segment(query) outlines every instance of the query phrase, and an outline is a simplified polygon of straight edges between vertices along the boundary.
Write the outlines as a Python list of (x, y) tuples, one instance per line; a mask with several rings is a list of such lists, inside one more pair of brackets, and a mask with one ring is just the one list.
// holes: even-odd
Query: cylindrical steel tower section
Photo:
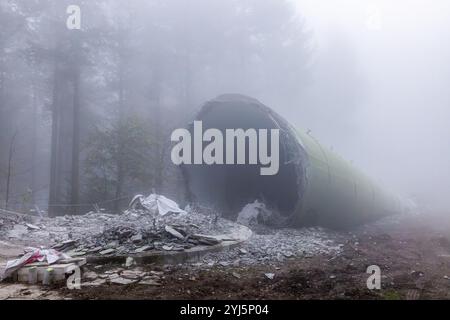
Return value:
[[(324, 147), (311, 135), (295, 129), (285, 120), (272, 110), (256, 100), (245, 96), (228, 94), (220, 96), (206, 103), (197, 115), (196, 120), (201, 120), (204, 131), (210, 128), (217, 128), (225, 134), (225, 129), (279, 129), (280, 136), (279, 174), (265, 176), (260, 174), (261, 165), (218, 165), (194, 164), (182, 166), (190, 200), (217, 208), (227, 216), (233, 219), (245, 205), (256, 200), (261, 201), (276, 214), (277, 225), (300, 226), (316, 225), (338, 229), (350, 227), (401, 211), (400, 201), (393, 195), (386, 192), (362, 173), (336, 154)], [(189, 130), (194, 131), (191, 124)]]

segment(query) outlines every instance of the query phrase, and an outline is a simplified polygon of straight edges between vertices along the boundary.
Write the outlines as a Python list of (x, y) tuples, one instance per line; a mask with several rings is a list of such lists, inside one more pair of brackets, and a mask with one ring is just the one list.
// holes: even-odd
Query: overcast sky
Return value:
[(343, 0), (294, 0), (313, 35), (316, 52), (314, 80), (305, 95), (304, 116), (297, 121), (299, 125), (309, 127), (320, 140), (382, 182), (407, 194), (414, 194), (437, 206), (449, 204), (450, 184), (450, 1), (442, 0), (383, 0), (379, 1)]

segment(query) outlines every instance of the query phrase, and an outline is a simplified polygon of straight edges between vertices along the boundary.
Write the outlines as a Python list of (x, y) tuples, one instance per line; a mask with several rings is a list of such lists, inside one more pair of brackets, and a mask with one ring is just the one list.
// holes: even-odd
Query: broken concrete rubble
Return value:
[(83, 273), (83, 279), (85, 279), (89, 281), (92, 281), (97, 279), (98, 278), (98, 274), (94, 272), (90, 271), (91, 272), (87, 272)]
[[(50, 247), (61, 252), (70, 253), (73, 257), (131, 255), (147, 252), (170, 251), (181, 251), (201, 246), (214, 246), (227, 239), (216, 238), (215, 235), (227, 233), (238, 225), (232, 222), (218, 217), (218, 213), (195, 206), (186, 207), (187, 211), (179, 209), (176, 203), (162, 196), (153, 195), (146, 198), (136, 198), (144, 204), (139, 210), (136, 204), (122, 214), (90, 213), (80, 216), (62, 216), (51, 219), (35, 217), (31, 220), (26, 217), (5, 215), (9, 222), (1, 227), (7, 232), (0, 233), (0, 240), (13, 240), (18, 244)], [(164, 214), (148, 210), (145, 204), (152, 199), (162, 201), (158, 209), (165, 210)]]
[(110, 282), (114, 284), (118, 284), (123, 285), (131, 284), (136, 282), (136, 280), (133, 280), (120, 277), (117, 277), (113, 279), (112, 278)]
[(265, 264), (276, 264), (292, 258), (306, 258), (310, 256), (321, 254), (337, 254), (341, 252), (342, 246), (336, 243), (343, 242), (340, 235), (321, 228), (289, 229), (273, 229), (262, 226), (254, 227), (254, 232), (250, 238), (239, 247), (230, 249), (225, 251), (209, 253), (202, 257), (202, 264), (191, 264), (195, 267), (199, 267), (219, 265), (219, 266), (230, 265), (235, 266)]
[(269, 279), (269, 280), (273, 280), (275, 276), (275, 274), (273, 273), (265, 273), (265, 277)]
[(16, 238), (20, 239), (23, 235), (27, 233), (28, 230), (26, 226), (22, 225), (14, 225), (13, 229), (9, 231), (8, 236), (8, 237), (12, 238)]
[(121, 276), (122, 277), (128, 279), (136, 280), (141, 279), (146, 275), (146, 273), (138, 270), (125, 270), (120, 274)]
[(100, 252), (101, 255), (106, 255), (111, 254), (116, 251), (114, 250), (116, 249), (109, 248), (111, 249), (108, 249), (101, 251)]
[(131, 257), (127, 257), (125, 264), (126, 267), (130, 267), (136, 264), (135, 260)]
[(40, 230), (40, 227), (36, 226), (32, 224), (27, 223), (26, 225), (28, 228), (29, 229), (36, 230)]
[(184, 240), (184, 236), (179, 232), (172, 227), (170, 226), (165, 226), (165, 231), (172, 235), (173, 236), (181, 240)]
[(130, 238), (131, 241), (135, 243), (138, 243), (142, 241), (143, 239), (142, 234), (139, 233), (135, 235)]
[(154, 246), (152, 245), (147, 245), (140, 247), (135, 250), (134, 253), (140, 253), (154, 249)]
[(92, 271), (92, 267), (88, 267), (83, 273), (83, 280), (81, 284), (83, 286), (99, 286), (109, 282), (109, 283), (119, 285), (129, 285), (135, 283), (139, 283), (140, 285), (159, 286), (161, 285), (161, 280), (164, 279), (164, 272), (158, 271), (145, 271), (138, 267), (131, 269), (116, 268), (104, 271), (103, 273), (99, 273)]

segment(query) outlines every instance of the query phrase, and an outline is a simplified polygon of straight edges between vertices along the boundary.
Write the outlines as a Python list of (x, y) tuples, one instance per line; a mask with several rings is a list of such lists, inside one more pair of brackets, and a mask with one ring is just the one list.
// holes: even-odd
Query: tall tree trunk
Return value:
[(118, 165), (117, 180), (116, 191), (115, 195), (114, 210), (116, 212), (120, 212), (120, 205), (121, 201), (122, 191), (124, 176), (124, 170), (123, 166), (124, 166), (122, 158), (124, 157), (120, 156)]
[(31, 174), (31, 181), (32, 199), (33, 205), (35, 205), (37, 184), (36, 178), (37, 168), (37, 163), (36, 158), (38, 138), (37, 137), (37, 128), (38, 106), (37, 91), (35, 82), (34, 77), (31, 84), (32, 96), (32, 134), (31, 157), (31, 163), (32, 167)]
[(60, 187), (58, 182), (59, 180), (59, 170), (58, 159), (59, 151), (60, 129), (60, 111), (59, 100), (60, 80), (59, 69), (56, 61), (55, 63), (54, 72), (52, 111), (51, 148), (50, 175), (49, 197), (48, 212), (50, 217), (53, 217), (57, 215), (57, 209), (55, 206), (60, 200), (58, 195)]
[[(0, 115), (3, 110), (4, 98), (5, 76), (4, 65), (3, 61), (3, 57), (4, 56), (0, 56)], [(0, 53), (3, 55), (3, 50), (1, 50)]]
[(117, 168), (116, 190), (115, 195), (116, 200), (114, 203), (114, 208), (115, 212), (120, 212), (120, 199), (122, 195), (122, 191), (124, 180), (124, 165), (125, 167), (124, 158), (124, 104), (125, 106), (124, 98), (124, 62), (122, 57), (120, 57), (119, 66), (119, 94), (118, 127), (119, 128), (118, 135)]
[(80, 71), (78, 66), (75, 66), (75, 72), (73, 82), (73, 130), (72, 153), (71, 182), (71, 203), (73, 207), (72, 214), (78, 214), (79, 194), (79, 162), (80, 140)]
[(163, 119), (161, 95), (162, 93), (161, 82), (162, 84), (162, 77), (163, 71), (158, 67), (157, 67), (153, 84), (154, 88), (154, 110), (153, 114), (154, 118), (153, 123), (154, 131), (153, 133), (155, 137), (157, 142), (157, 146), (156, 150), (157, 158), (155, 166), (156, 171), (154, 177), (154, 185), (158, 190), (162, 190), (163, 178), (164, 167), (165, 153), (164, 134)]
[(11, 139), (9, 148), (8, 163), (7, 176), (6, 189), (5, 206), (5, 210), (9, 209), (8, 208), (10, 191), (11, 178), (12, 170), (12, 161), (14, 152), (15, 144), (15, 140), (18, 132), (17, 128)]

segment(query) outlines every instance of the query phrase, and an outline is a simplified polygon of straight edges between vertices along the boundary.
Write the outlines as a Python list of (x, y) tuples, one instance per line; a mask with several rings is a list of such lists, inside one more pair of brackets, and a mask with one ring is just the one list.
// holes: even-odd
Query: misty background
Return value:
[[(431, 209), (444, 210), (449, 205), (450, 175), (450, 90), (450, 3), (444, 0), (428, 1), (286, 0), (152, 0), (92, 0), (88, 1), (44, 0), (0, 0), (0, 207), (26, 211), (37, 205), (55, 215), (93, 210), (92, 203), (113, 210), (123, 208), (134, 193), (170, 192), (169, 184), (178, 183), (167, 168), (171, 130), (186, 125), (203, 102), (223, 93), (241, 93), (255, 97), (278, 112), (294, 125), (312, 132), (319, 140), (379, 182)], [(81, 30), (68, 30), (66, 8), (74, 3), (81, 7)]]

